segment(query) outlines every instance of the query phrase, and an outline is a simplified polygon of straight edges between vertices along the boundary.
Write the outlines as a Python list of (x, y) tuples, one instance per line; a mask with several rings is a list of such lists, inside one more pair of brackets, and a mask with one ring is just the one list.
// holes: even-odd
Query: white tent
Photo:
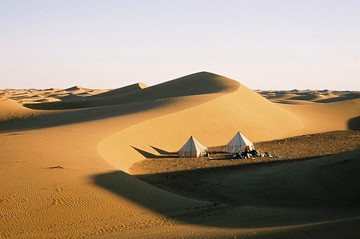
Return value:
[(206, 153), (208, 149), (197, 141), (192, 135), (189, 139), (179, 151), (178, 154), (181, 157), (200, 157), (206, 154)]
[(226, 152), (231, 153), (240, 153), (244, 151), (246, 146), (250, 147), (249, 148), (249, 150), (254, 150), (255, 148), (252, 142), (239, 132), (237, 132), (235, 136), (227, 143), (226, 148)]

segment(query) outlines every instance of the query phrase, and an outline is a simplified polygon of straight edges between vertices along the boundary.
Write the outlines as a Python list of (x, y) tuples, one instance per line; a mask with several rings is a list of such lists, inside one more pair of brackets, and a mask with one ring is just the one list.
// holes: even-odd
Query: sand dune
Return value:
[(229, 90), (238, 85), (238, 83), (230, 80), (221, 80), (226, 78), (221, 76), (205, 72), (201, 72), (163, 83), (152, 87), (144, 88), (142, 83), (120, 89), (100, 95), (70, 102), (55, 102), (43, 104), (27, 104), (26, 106), (33, 109), (55, 110), (60, 109), (68, 109), (81, 108), (105, 106), (117, 104), (127, 104), (137, 102), (170, 98), (192, 95), (200, 95), (213, 93), (224, 90)]
[[(99, 151), (104, 157), (113, 163), (119, 168), (126, 171), (129, 166), (144, 157), (132, 148), (135, 147), (151, 153), (156, 153), (150, 146), (150, 145), (174, 152), (180, 148), (190, 135), (194, 135), (199, 141), (206, 145), (211, 146), (220, 145), (229, 140), (237, 130), (241, 130), (255, 141), (262, 140), (268, 140), (291, 135), (293, 131), (300, 130), (304, 127), (303, 123), (297, 119), (294, 115), (273, 104), (244, 86), (234, 84), (233, 92), (228, 93), (227, 91), (218, 93), (214, 95), (194, 95), (183, 97), (178, 97), (176, 102), (172, 102), (162, 109), (155, 109), (156, 117), (141, 122), (104, 139), (99, 145)], [(215, 82), (215, 85), (220, 84), (230, 85), (234, 83), (226, 79), (220, 79), (222, 82)], [(130, 155), (125, 159), (121, 159), (124, 153)], [(115, 146), (120, 141), (125, 143)], [(159, 110), (163, 111), (159, 116)], [(174, 128), (180, 130), (174, 131)]]
[[(209, 179), (206, 183), (194, 181), (189, 190), (200, 186), (208, 195), (223, 190), (222, 195), (232, 200), (217, 202), (210, 197), (202, 198), (181, 195), (148, 184), (132, 176), (131, 165), (144, 159), (143, 153), (158, 154), (154, 147), (167, 151), (177, 151), (191, 134), (206, 146), (224, 145), (238, 129), (254, 142), (277, 139), (298, 135), (357, 127), (360, 113), (360, 102), (355, 93), (351, 95), (337, 92), (317, 92), (322, 96), (300, 97), (298, 91), (282, 93), (281, 99), (275, 94), (268, 99), (235, 81), (212, 73), (200, 72), (153, 86), (147, 87), (141, 83), (113, 90), (94, 90), (78, 87), (65, 89), (29, 90), (1, 90), (0, 148), (0, 237), (25, 238), (73, 237), (168, 238), (180, 237), (191, 238), (250, 236), (262, 238), (283, 237), (314, 237), (329, 236), (329, 228), (343, 228), (343, 238), (357, 236), (360, 222), (358, 204), (358, 151), (295, 163), (284, 163), (270, 167), (265, 165), (237, 169), (225, 168), (182, 172), (185, 176), (199, 173)], [(170, 172), (166, 180), (171, 180), (178, 176)], [(290, 103), (295, 102), (310, 102), (302, 104)]]
[(0, 115), (0, 122), (4, 121), (8, 121), (20, 118), (24, 118), (33, 114), (34, 113), (30, 110), (24, 107), (20, 104), (13, 100), (7, 99), (3, 100), (0, 100), (0, 110), (1, 108)]
[[(65, 89), (54, 89), (56, 88), (44, 89), (16, 90), (8, 89), (4, 90), (0, 90), (0, 96), (4, 99), (10, 99), (18, 102), (23, 105), (32, 105), (40, 103), (49, 102), (66, 101), (70, 101), (78, 99), (84, 100), (84, 98), (106, 92), (109, 90), (89, 89), (85, 88), (76, 86)], [(45, 107), (37, 107), (40, 109)]]
[(327, 103), (339, 101), (355, 99), (360, 98), (360, 92), (352, 91), (342, 91), (320, 90), (302, 90), (280, 91), (264, 91), (258, 90), (258, 92), (266, 98), (274, 102), (279, 103), (293, 104), (295, 103), (299, 104), (312, 102), (323, 103)]
[(304, 128), (304, 132), (319, 132), (330, 131), (336, 129), (344, 129), (351, 128), (349, 123), (351, 119), (359, 116), (360, 103), (360, 99), (353, 99), (355, 100), (337, 101), (324, 105), (319, 103), (310, 105), (293, 105), (285, 104), (280, 106), (289, 112), (297, 115), (297, 118), (306, 124), (306, 131)]
[(64, 90), (66, 91), (79, 92), (77, 91), (85, 92), (91, 90), (80, 86), (72, 86), (74, 87), (70, 87)]

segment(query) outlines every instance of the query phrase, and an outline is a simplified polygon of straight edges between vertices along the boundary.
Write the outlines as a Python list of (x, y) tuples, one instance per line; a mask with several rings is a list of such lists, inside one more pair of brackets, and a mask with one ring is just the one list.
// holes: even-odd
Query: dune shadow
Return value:
[[(120, 196), (122, 196), (130, 200), (155, 211), (164, 213), (166, 213), (162, 211), (162, 205), (159, 203), (154, 203), (151, 199), (150, 201), (147, 194), (147, 190), (140, 190), (148, 187), (143, 182), (122, 171), (115, 171), (107, 173), (93, 176), (93, 179), (96, 185), (106, 189)], [(129, 185), (133, 185), (130, 188)]]
[(354, 92), (352, 93), (348, 93), (341, 96), (334, 97), (325, 99), (317, 100), (313, 101), (315, 102), (320, 103), (329, 103), (341, 101), (350, 100), (360, 98), (360, 93), (358, 92)]
[(356, 116), (358, 117), (355, 117), (349, 120), (347, 124), (348, 125), (348, 129), (356, 130), (360, 130), (360, 116)]
[[(217, 75), (205, 72), (200, 72), (151, 87), (137, 90), (130, 90), (110, 92), (101, 96), (94, 95), (89, 97), (79, 98), (76, 97), (72, 100), (67, 100), (34, 104), (24, 104), (24, 106), (34, 110), (34, 115), (26, 118), (9, 120), (9, 121), (0, 122), (0, 133), (5, 132), (21, 130), (27, 130), (51, 127), (102, 119), (136, 113), (156, 108), (175, 101), (173, 98), (196, 95), (216, 93), (224, 91), (234, 91), (239, 87), (239, 83)], [(197, 101), (194, 105), (202, 103)], [(183, 107), (190, 107), (188, 105)]]
[[(349, 193), (343, 192), (337, 194), (332, 192), (332, 198), (320, 194), (316, 196), (310, 195), (303, 195), (299, 192), (295, 192), (273, 182), (273, 172), (278, 172), (277, 168), (281, 168), (285, 164), (291, 171), (291, 165), (296, 165), (296, 163), (307, 162), (321, 158), (321, 155), (308, 158), (300, 158), (291, 160), (267, 161), (251, 164), (223, 166), (181, 171), (168, 172), (152, 174), (135, 175), (135, 177), (172, 193), (179, 193), (184, 196), (202, 200), (225, 204), (233, 206), (259, 206), (263, 207), (270, 206), (320, 207), (327, 208), (360, 206), (360, 193), (356, 193), (355, 189)], [(360, 181), (353, 172), (359, 169), (358, 165), (348, 169), (349, 173), (345, 176), (343, 175), (339, 176), (344, 182), (344, 186), (341, 190), (347, 185), (357, 184), (352, 187), (360, 190)], [(248, 186), (252, 184), (251, 180), (260, 184), (255, 188)], [(286, 182), (286, 171), (284, 175), (280, 175), (282, 182)], [(346, 166), (344, 163), (349, 161), (348, 159), (336, 163)], [(257, 177), (256, 171), (262, 172), (262, 178)], [(304, 177), (299, 177), (299, 181), (307, 182)], [(232, 183), (228, 178), (234, 179)], [(332, 191), (340, 190), (337, 188)], [(241, 181), (246, 183), (242, 185)], [(238, 184), (235, 179), (238, 179)], [(201, 190), (198, 186), (201, 185)]]
[[(151, 210), (162, 214), (166, 217), (192, 224), (197, 224), (205, 226), (235, 228), (249, 228), (283, 226), (313, 223), (325, 220), (336, 220), (340, 218), (358, 217), (360, 208), (360, 196), (357, 192), (360, 188), (360, 182), (354, 171), (344, 179), (340, 179), (340, 184), (344, 183), (345, 187), (356, 185), (351, 192), (342, 192), (343, 188), (334, 188), (337, 190), (334, 195), (333, 187), (329, 184), (329, 192), (322, 192), (323, 188), (319, 188), (320, 193), (316, 195), (317, 189), (311, 183), (308, 178), (288, 178), (291, 171), (299, 169), (297, 165), (315, 160), (306, 158), (297, 160), (293, 162), (273, 162), (268, 164), (235, 166), (223, 166), (219, 167), (132, 176), (121, 171), (117, 171), (92, 176), (93, 181), (96, 185), (128, 199)], [(186, 201), (182, 204), (176, 204), (172, 196), (166, 197), (167, 193), (175, 194), (184, 197), (209, 202), (204, 206), (185, 210)], [(178, 208), (173, 210), (169, 210), (163, 205), (173, 205)], [(298, 192), (297, 187), (302, 187)], [(301, 186), (301, 182), (307, 185)], [(265, 215), (271, 212), (271, 216)], [(344, 162), (342, 165), (349, 166)], [(319, 175), (313, 174), (315, 178)], [(307, 187), (312, 188), (307, 191)], [(223, 220), (218, 220), (219, 216)], [(268, 220), (272, 218), (276, 220)]]
[(80, 96), (78, 95), (70, 94), (65, 96), (59, 97), (59, 98), (61, 102), (66, 102), (81, 101), (81, 100), (86, 99), (86, 97)]
[(167, 104), (167, 101), (145, 101), (147, 102), (133, 103), (121, 105), (116, 105), (99, 107), (80, 109), (61, 111), (53, 111), (50, 113), (41, 113), (37, 115), (31, 116), (26, 118), (16, 119), (0, 122), (0, 133), (12, 132), (14, 131), (29, 130), (45, 128), (57, 126), (67, 125), (77, 123), (86, 122), (120, 116), (132, 114), (143, 111), (152, 109)]
[(302, 94), (300, 95), (299, 95), (289, 98), (291, 100), (300, 100), (311, 101), (315, 100), (318, 96), (314, 94)]
[(281, 100), (277, 101), (273, 101), (276, 103), (283, 104), (288, 104), (292, 105), (297, 104), (297, 105), (302, 104), (300, 100)]

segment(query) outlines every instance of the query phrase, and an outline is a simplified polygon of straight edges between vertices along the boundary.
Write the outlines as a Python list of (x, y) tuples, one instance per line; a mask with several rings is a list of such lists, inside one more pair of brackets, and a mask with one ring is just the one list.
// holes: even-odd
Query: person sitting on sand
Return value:
[(238, 152), (234, 155), (233, 156), (232, 158), (235, 159), (241, 159), (242, 158), (240, 154)]
[(250, 153), (253, 154), (251, 155), (255, 157), (256, 156), (260, 156), (260, 152), (259, 151), (254, 149), (255, 150), (251, 150)]
[(248, 158), (248, 155), (247, 151), (243, 151), (241, 154), (241, 158)]

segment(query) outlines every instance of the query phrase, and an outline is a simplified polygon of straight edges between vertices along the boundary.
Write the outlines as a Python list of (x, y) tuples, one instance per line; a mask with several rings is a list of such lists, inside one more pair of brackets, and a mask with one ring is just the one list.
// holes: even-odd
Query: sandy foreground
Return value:
[[(75, 86), (68, 89), (24, 90), (0, 90), (0, 238), (228, 238), (357, 238), (360, 232), (360, 153), (359, 149), (360, 99), (358, 92), (319, 91), (253, 91), (236, 81), (206, 72), (201, 72), (149, 87), (142, 83), (112, 90), (95, 90)], [(210, 148), (226, 144), (238, 130), (251, 140), (279, 155), (290, 155), (283, 161), (270, 163), (250, 162), (245, 165), (222, 160), (220, 165), (213, 165), (206, 159), (150, 158), (164, 151), (176, 152), (191, 135)], [(284, 144), (285, 138), (300, 136), (298, 143), (304, 150), (315, 152), (313, 145), (320, 142), (318, 155), (309, 155), (301, 151), (291, 151), (296, 143)], [(317, 133), (316, 138), (305, 136)], [(339, 150), (335, 149), (339, 141)]]

